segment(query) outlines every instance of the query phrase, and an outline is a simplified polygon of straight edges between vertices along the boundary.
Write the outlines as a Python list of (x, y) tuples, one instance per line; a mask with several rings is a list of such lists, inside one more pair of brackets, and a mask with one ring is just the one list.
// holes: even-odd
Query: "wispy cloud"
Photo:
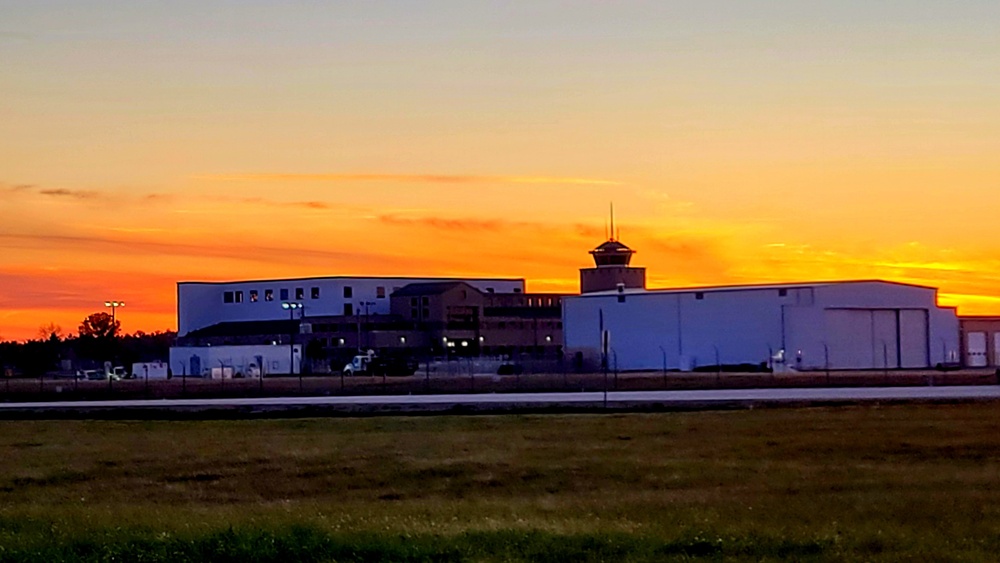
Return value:
[(63, 189), (43, 189), (38, 191), (39, 194), (55, 197), (64, 197), (83, 200), (90, 200), (99, 199), (103, 197), (102, 193), (92, 190), (77, 190)]
[(212, 174), (196, 176), (196, 179), (216, 181), (298, 182), (333, 182), (338, 183), (361, 182), (392, 182), (434, 184), (475, 184), (504, 183), (552, 185), (579, 185), (608, 186), (621, 185), (621, 182), (603, 179), (564, 177), (484, 175), (440, 174), (398, 174), (364, 173), (342, 174), (337, 173), (319, 174), (276, 173), (243, 173), (239, 174)]
[(436, 230), (451, 231), (500, 231), (512, 226), (509, 222), (493, 219), (452, 218), (426, 217), (406, 217), (395, 215), (378, 215), (375, 220), (384, 225), (398, 227), (425, 227)]

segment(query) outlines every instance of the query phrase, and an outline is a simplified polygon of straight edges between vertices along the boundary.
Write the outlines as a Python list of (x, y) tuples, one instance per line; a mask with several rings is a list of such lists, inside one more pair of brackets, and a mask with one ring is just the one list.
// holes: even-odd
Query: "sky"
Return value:
[(176, 282), (335, 275), (487, 276), (524, 277), (530, 291), (578, 291), (578, 269), (592, 264), (587, 251), (606, 239), (609, 202), (614, 202), (621, 240), (637, 251), (633, 264), (646, 267), (650, 288), (876, 278), (940, 287), (939, 302), (966, 314), (1000, 314), (1000, 33), (1000, 2), (930, 1), (478, 2), (171, 1), (0, 0), (0, 339), (33, 339), (50, 322), (73, 334), (83, 318), (113, 298), (127, 303), (117, 314), (126, 332), (176, 329)]

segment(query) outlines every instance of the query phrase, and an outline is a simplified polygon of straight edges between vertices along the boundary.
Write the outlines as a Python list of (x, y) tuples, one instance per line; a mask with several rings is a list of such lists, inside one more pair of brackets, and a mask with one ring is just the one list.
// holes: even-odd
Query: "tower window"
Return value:
[(779, 297), (786, 297), (787, 295), (787, 289), (783, 288), (778, 290)]
[(289, 290), (286, 288), (282, 288), (284, 289), (280, 289), (280, 300), (284, 301), (288, 300), (289, 296)]
[(228, 291), (223, 293), (223, 302), (226, 303), (233, 303), (234, 301), (234, 296), (232, 291)]
[(380, 299), (385, 298), (386, 294), (384, 286), (379, 286), (377, 287), (376, 288), (376, 298)]
[(353, 288), (350, 286), (344, 286), (343, 291), (343, 297), (346, 298), (352, 298), (353, 296)]
[(264, 292), (264, 300), (267, 301), (273, 301), (274, 299), (274, 293), (272, 289), (265, 289)]
[(258, 302), (259, 297), (258, 290), (250, 290), (249, 294), (249, 298), (250, 302)]
[(696, 292), (695, 295), (695, 299), (698, 300), (703, 300), (704, 298), (704, 293), (702, 292)]
[(305, 291), (304, 293), (304, 288), (296, 288), (295, 291), (295, 298), (296, 300), (300, 300), (304, 299)]
[(318, 287), (312, 287), (311, 290), (311, 299), (319, 299), (320, 295), (320, 288)]

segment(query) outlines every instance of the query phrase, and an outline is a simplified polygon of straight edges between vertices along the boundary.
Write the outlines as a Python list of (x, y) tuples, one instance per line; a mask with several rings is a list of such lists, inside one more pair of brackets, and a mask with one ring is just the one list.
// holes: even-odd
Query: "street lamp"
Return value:
[(289, 353), (290, 363), (290, 375), (294, 373), (294, 337), (295, 333), (294, 320), (294, 311), (303, 308), (303, 304), (298, 302), (282, 302), (281, 307), (289, 311), (290, 329), (289, 327), (290, 335), (290, 349)]
[[(365, 332), (364, 336), (365, 344), (365, 350), (370, 349), (369, 334), (370, 329), (369, 322), (369, 308), (377, 304), (373, 301), (362, 301), (358, 303), (359, 324), (360, 326), (360, 311), (363, 306), (365, 314)], [(358, 339), (360, 340), (360, 334)], [(359, 349), (360, 347), (360, 342), (359, 343)]]
[(125, 302), (121, 301), (114, 300), (110, 301), (105, 301), (104, 306), (111, 308), (112, 314), (112, 335), (116, 334), (117, 330), (115, 323), (116, 321), (116, 309), (125, 306)]

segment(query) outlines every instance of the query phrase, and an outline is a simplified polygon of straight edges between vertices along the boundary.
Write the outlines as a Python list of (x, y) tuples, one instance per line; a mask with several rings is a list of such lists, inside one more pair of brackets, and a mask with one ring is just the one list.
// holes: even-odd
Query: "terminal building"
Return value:
[[(226, 358), (241, 358), (232, 373), (247, 374), (270, 364), (272, 373), (325, 372), (343, 365), (360, 351), (372, 350), (384, 355), (403, 355), (421, 358), (437, 357), (495, 356), (508, 358), (557, 359), (562, 355), (562, 294), (525, 292), (524, 279), (490, 279), (325, 277), (212, 283), (185, 282), (178, 285), (178, 344), (171, 352), (171, 369), (176, 373), (212, 373), (209, 366), (227, 364)], [(242, 353), (237, 347), (254, 348), (253, 352)], [(272, 346), (271, 354), (259, 346)]]

